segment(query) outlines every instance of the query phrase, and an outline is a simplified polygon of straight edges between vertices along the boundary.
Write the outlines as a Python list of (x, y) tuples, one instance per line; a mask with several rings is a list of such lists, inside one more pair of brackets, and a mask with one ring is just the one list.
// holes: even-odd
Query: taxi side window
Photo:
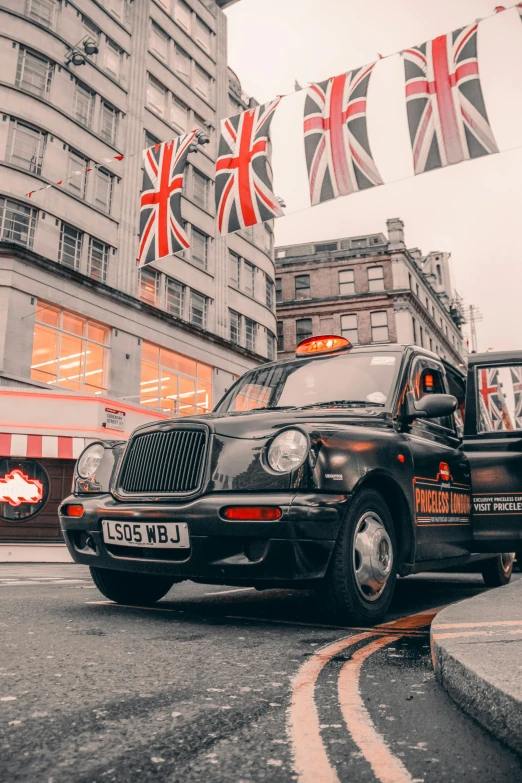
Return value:
[[(412, 379), (412, 383), (414, 396), (417, 401), (427, 395), (436, 394), (448, 394), (447, 383), (443, 369), (434, 363), (427, 360), (420, 360), (415, 364)], [(454, 421), (452, 416), (430, 418), (428, 421), (454, 433), (455, 429)]]
[(522, 365), (479, 367), (475, 368), (477, 399), (477, 432), (482, 433), (486, 432), (522, 430)]

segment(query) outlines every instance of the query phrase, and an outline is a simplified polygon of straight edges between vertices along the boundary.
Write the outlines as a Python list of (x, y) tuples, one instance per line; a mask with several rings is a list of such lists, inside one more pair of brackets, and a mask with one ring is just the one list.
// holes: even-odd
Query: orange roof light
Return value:
[(297, 356), (301, 355), (326, 352), (332, 352), (349, 349), (353, 346), (347, 338), (332, 335), (326, 335), (322, 336), (308, 338), (298, 344), (296, 351)]

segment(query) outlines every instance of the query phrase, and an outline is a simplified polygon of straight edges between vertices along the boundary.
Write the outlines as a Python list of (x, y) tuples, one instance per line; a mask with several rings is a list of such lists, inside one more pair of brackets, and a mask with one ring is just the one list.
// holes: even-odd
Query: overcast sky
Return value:
[[(277, 245), (386, 231), (386, 217), (401, 217), (405, 222), (407, 246), (420, 248), (424, 254), (432, 250), (450, 251), (456, 287), (467, 303), (480, 307), (484, 321), (477, 326), (479, 350), (522, 348), (522, 253), (521, 249), (522, 149), (515, 149), (358, 193), (275, 220)], [(227, 11), (229, 32), (229, 64), (238, 73), (244, 90), (262, 103), (293, 90), (294, 79), (304, 86), (376, 60), (379, 54), (388, 55), (490, 15), (497, 2), (490, 0), (285, 0), (240, 0)], [(479, 32), (479, 65), (489, 119), (500, 150), (508, 150), (522, 144), (522, 23), (513, 9), (482, 23)], [(378, 64), (369, 96), (369, 128), (372, 151), (385, 182), (411, 174), (411, 150), (407, 133), (402, 60), (398, 56)], [(292, 169), (287, 169), (287, 188), (278, 180), (275, 191), (287, 199)]]

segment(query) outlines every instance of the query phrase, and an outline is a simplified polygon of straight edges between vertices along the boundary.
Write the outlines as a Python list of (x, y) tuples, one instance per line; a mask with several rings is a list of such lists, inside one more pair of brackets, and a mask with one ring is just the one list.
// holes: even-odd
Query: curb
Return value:
[(518, 754), (522, 755), (522, 603), (522, 580), (502, 588), (497, 588), (444, 609), (437, 616), (431, 628), (431, 647), (434, 670), (438, 681), (448, 694), (462, 709), (496, 737)]
[(28, 563), (40, 564), (53, 563), (65, 563), (72, 564), (73, 560), (69, 553), (65, 544), (50, 544), (46, 543), (36, 544), (2, 544), (0, 546), (0, 563), (4, 564), (7, 563), (19, 564)]

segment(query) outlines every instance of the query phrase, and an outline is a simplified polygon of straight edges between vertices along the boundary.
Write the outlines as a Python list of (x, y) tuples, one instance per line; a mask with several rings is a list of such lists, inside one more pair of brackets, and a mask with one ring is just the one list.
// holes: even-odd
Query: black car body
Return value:
[[(512, 429), (496, 429), (498, 418), (490, 421), (490, 432), (478, 423), (481, 370), (497, 366), (522, 368), (522, 353), (473, 355), (466, 374), (418, 346), (370, 345), (279, 361), (262, 367), (265, 379), (279, 376), (296, 380), (300, 405), (276, 405), (270, 400), (252, 410), (231, 410), (231, 399), (247, 404), (260, 368), (248, 374), (252, 381), (231, 389), (211, 414), (151, 423), (135, 430), (129, 442), (103, 442), (103, 457), (93, 477), (75, 476), (74, 494), (62, 503), (61, 522), (68, 549), (75, 561), (100, 569), (235, 585), (302, 587), (320, 583), (327, 577), (345, 521), (361, 493), (378, 493), (386, 507), (393, 527), (394, 569), (401, 576), (467, 562), (473, 553), (522, 549), (522, 420)], [(387, 394), (377, 390), (360, 400), (338, 399), (307, 403), (307, 395), (325, 377), (324, 386), (339, 387), (337, 368), (356, 366), (366, 392), (368, 373), (386, 374)], [(306, 456), (295, 469), (279, 473), (270, 466), (269, 451), (276, 437), (286, 431), (298, 430), (307, 439)], [(331, 361), (340, 355), (351, 357), (342, 364)], [(156, 547), (158, 537), (165, 539), (163, 548)], [(167, 531), (175, 531), (169, 547)], [(180, 534), (187, 542), (179, 547)]]

